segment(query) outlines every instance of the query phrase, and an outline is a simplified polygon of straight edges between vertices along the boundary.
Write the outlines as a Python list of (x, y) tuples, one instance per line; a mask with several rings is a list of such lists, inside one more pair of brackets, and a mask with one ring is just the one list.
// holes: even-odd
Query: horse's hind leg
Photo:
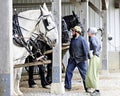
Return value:
[(16, 68), (15, 71), (14, 75), (15, 74), (14, 86), (15, 94), (16, 92), (18, 96), (22, 96), (23, 94), (20, 90), (20, 81), (22, 72), (22, 68)]

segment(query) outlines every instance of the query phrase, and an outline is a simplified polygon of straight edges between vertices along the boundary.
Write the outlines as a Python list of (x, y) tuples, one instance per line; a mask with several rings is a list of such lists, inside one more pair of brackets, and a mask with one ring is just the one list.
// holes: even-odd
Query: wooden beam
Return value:
[(120, 0), (116, 0), (114, 1), (115, 7), (116, 8), (120, 8)]
[[(45, 51), (44, 55), (45, 53), (45, 55), (53, 52), (52, 50), (46, 50), (48, 51)], [(69, 46), (64, 46), (63, 48), (62, 46), (62, 50), (69, 49)]]
[(108, 4), (109, 0), (101, 0), (102, 4), (102, 10), (107, 10), (108, 6)]
[(70, 2), (74, 3), (75, 2), (77, 1), (75, 0), (70, 0)]
[[(69, 49), (69, 47), (70, 43), (63, 43), (62, 46), (62, 50)], [(48, 50), (44, 52), (45, 55), (53, 52), (52, 50)]]
[[(38, 7), (39, 9), (39, 6), (43, 4), (43, 2), (39, 3), (13, 3), (13, 8), (27, 8)], [(48, 5), (51, 5), (51, 3), (49, 2), (45, 3)]]
[(51, 62), (51, 60), (45, 60), (47, 61), (43, 61), (39, 62), (41, 61), (29, 63), (21, 64), (14, 65), (14, 68), (18, 68), (22, 67), (33, 66), (46, 64), (50, 64)]
[[(34, 7), (37, 8), (38, 7), (39, 8), (40, 5), (42, 5), (43, 3), (13, 3), (13, 8), (34, 8)], [(64, 1), (64, 2), (62, 2), (62, 4), (69, 5), (70, 4), (70, 2), (66, 2)], [(46, 3), (48, 7), (51, 6), (51, 3), (50, 2)], [(72, 3), (72, 2), (71, 3)]]
[(87, 0), (81, 0), (81, 2), (87, 2)]
[(88, 4), (99, 16), (103, 18), (102, 13), (93, 3), (89, 1)]
[[(51, 60), (46, 60), (48, 61), (43, 61), (39, 62), (41, 61), (37, 62), (28, 63), (20, 64), (19, 64), (16, 65), (15, 63), (14, 68), (17, 68), (29, 66), (33, 66), (46, 64), (50, 64), (51, 62)], [(66, 43), (62, 45), (62, 47), (63, 45), (62, 50), (69, 49), (69, 43), (66, 44)], [(44, 54), (48, 54), (53, 52), (53, 50), (47, 50), (47, 52), (46, 50)]]

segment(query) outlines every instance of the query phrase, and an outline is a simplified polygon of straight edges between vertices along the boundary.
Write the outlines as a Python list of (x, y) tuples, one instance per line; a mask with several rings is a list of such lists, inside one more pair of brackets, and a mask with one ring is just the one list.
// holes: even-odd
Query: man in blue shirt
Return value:
[(87, 42), (84, 38), (84, 37), (81, 36), (81, 31), (82, 31), (80, 27), (81, 26), (74, 26), (76, 27), (72, 28), (72, 32), (73, 38), (71, 39), (69, 51), (70, 55), (70, 57), (68, 61), (68, 64), (66, 69), (65, 82), (65, 89), (71, 90), (72, 86), (71, 85), (71, 81), (73, 74), (74, 69), (77, 67), (82, 78), (85, 91), (87, 91), (86, 85), (85, 84), (85, 80), (87, 68), (87, 64), (85, 64), (85, 62), (88, 58), (88, 55), (89, 51)]

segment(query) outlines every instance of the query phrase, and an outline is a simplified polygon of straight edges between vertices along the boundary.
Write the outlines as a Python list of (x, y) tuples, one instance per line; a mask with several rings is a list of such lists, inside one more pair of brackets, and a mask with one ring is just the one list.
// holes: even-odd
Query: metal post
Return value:
[(12, 81), (13, 77), (13, 59), (12, 52), (13, 54), (12, 49), (12, 0), (0, 0), (0, 96), (13, 96), (13, 79)]
[(53, 1), (52, 4), (52, 11), (54, 15), (57, 25), (59, 35), (58, 33), (59, 37), (58, 35), (58, 43), (53, 49), (53, 61), (52, 65), (53, 63), (52, 72), (52, 82), (51, 89), (51, 93), (54, 93), (59, 94), (64, 93), (64, 83), (62, 81), (61, 62), (62, 61), (61, 58), (61, 36), (62, 38), (61, 33), (61, 0), (51, 0)]

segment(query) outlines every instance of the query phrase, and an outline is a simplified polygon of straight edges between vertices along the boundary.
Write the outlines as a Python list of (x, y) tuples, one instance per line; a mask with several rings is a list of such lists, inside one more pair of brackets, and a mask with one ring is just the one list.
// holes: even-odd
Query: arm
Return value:
[(85, 60), (87, 60), (89, 55), (89, 50), (87, 41), (83, 39), (82, 43), (83, 47), (84, 55)]

